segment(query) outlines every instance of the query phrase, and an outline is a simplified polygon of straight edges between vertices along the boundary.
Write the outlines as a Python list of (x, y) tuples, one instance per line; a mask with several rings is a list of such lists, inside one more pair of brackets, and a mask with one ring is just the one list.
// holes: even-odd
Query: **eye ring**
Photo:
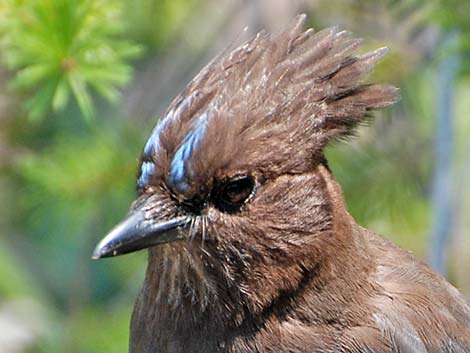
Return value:
[(222, 211), (229, 213), (234, 213), (240, 210), (241, 207), (251, 198), (255, 191), (256, 184), (254, 178), (248, 175), (240, 175), (222, 182), (216, 186), (213, 199), (215, 206)]

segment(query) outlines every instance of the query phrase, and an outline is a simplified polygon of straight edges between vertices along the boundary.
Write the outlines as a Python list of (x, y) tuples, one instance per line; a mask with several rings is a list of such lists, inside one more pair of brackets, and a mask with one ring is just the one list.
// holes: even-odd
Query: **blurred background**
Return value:
[(206, 62), (227, 46), (239, 41), (245, 26), (249, 37), (263, 28), (276, 32), (284, 28), (297, 13), (307, 12), (310, 25), (317, 29), (337, 25), (365, 39), (363, 51), (387, 45), (392, 51), (379, 65), (372, 77), (372, 81), (389, 82), (401, 88), (402, 100), (391, 109), (378, 115), (372, 127), (360, 129), (359, 136), (348, 144), (338, 144), (328, 149), (329, 162), (343, 188), (349, 209), (359, 223), (391, 239), (432, 265), (470, 297), (470, 60), (470, 2), (457, 0), (382, 0), (245, 0), (0, 0), (0, 353), (126, 352), (129, 321), (133, 303), (143, 278), (146, 252), (96, 262), (90, 259), (94, 245), (125, 213), (134, 195), (138, 156), (151, 130), (171, 100)]

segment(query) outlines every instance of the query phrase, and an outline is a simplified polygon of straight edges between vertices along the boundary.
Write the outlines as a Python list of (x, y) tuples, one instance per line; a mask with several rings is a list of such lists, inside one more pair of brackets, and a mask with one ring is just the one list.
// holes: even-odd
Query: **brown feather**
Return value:
[[(397, 100), (398, 90), (390, 85), (364, 84), (375, 63), (387, 52), (383, 48), (361, 56), (353, 55), (361, 42), (334, 27), (317, 33), (312, 30), (303, 31), (304, 16), (299, 16), (291, 28), (274, 38), (263, 32), (231, 52), (222, 54), (205, 67), (173, 102), (149, 141), (141, 158), (141, 174), (147, 174), (150, 162), (152, 174), (141, 183), (138, 200), (152, 198), (156, 200), (146, 213), (159, 215), (190, 214), (191, 224), (187, 240), (151, 247), (145, 281), (134, 310), (131, 328), (131, 353), (174, 353), (329, 352), (333, 353), (470, 352), (470, 307), (465, 298), (444, 279), (408, 253), (358, 225), (347, 212), (340, 188), (325, 164), (323, 149), (329, 141), (347, 136), (374, 110), (389, 106)], [(238, 175), (250, 175), (257, 185), (238, 212), (227, 212), (217, 207), (213, 199), (216, 186)]]

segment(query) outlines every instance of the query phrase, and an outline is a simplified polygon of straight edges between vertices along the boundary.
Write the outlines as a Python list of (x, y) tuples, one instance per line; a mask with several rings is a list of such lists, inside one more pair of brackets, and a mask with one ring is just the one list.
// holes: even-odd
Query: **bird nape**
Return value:
[(113, 256), (148, 248), (149, 256), (145, 282), (136, 302), (131, 324), (130, 351), (134, 353), (305, 352), (470, 352), (470, 307), (465, 298), (443, 278), (407, 252), (356, 224), (346, 209), (341, 190), (327, 166), (323, 151), (329, 141), (346, 137), (376, 109), (387, 107), (397, 99), (397, 89), (387, 85), (363, 84), (373, 66), (387, 51), (381, 49), (362, 55), (354, 54), (361, 42), (345, 32), (332, 28), (318, 32), (303, 30), (304, 16), (299, 16), (289, 29), (274, 38), (263, 32), (231, 52), (222, 54), (205, 67), (173, 102), (150, 136), (141, 156), (138, 177), (138, 195), (125, 219), (106, 236), (96, 248), (94, 258)]

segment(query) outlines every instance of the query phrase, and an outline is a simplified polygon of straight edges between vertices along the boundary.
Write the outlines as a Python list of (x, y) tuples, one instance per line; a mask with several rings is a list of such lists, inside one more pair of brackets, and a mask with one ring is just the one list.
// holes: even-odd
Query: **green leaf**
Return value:
[(87, 90), (85, 83), (80, 75), (71, 74), (68, 78), (73, 94), (75, 97), (81, 112), (86, 121), (90, 122), (94, 114), (94, 110), (91, 98)]
[(48, 82), (37, 91), (37, 93), (27, 100), (25, 105), (27, 110), (29, 114), (29, 118), (34, 121), (42, 119), (50, 107), (49, 104), (53, 96), (55, 89), (57, 85), (57, 78)]
[(96, 91), (103, 97), (109, 101), (111, 102), (115, 102), (119, 99), (120, 93), (114, 86), (100, 83), (98, 82), (92, 82), (91, 84)]
[(51, 72), (51, 67), (42, 63), (40, 64), (32, 65), (25, 68), (19, 71), (14, 79), (10, 82), (10, 86), (17, 89), (22, 88), (27, 88), (32, 86), (36, 84), (44, 79), (48, 77)]
[(58, 84), (55, 91), (52, 102), (52, 106), (54, 111), (58, 111), (64, 109), (64, 108), (68, 102), (69, 98), (69, 87), (67, 82), (66, 79), (61, 79)]

